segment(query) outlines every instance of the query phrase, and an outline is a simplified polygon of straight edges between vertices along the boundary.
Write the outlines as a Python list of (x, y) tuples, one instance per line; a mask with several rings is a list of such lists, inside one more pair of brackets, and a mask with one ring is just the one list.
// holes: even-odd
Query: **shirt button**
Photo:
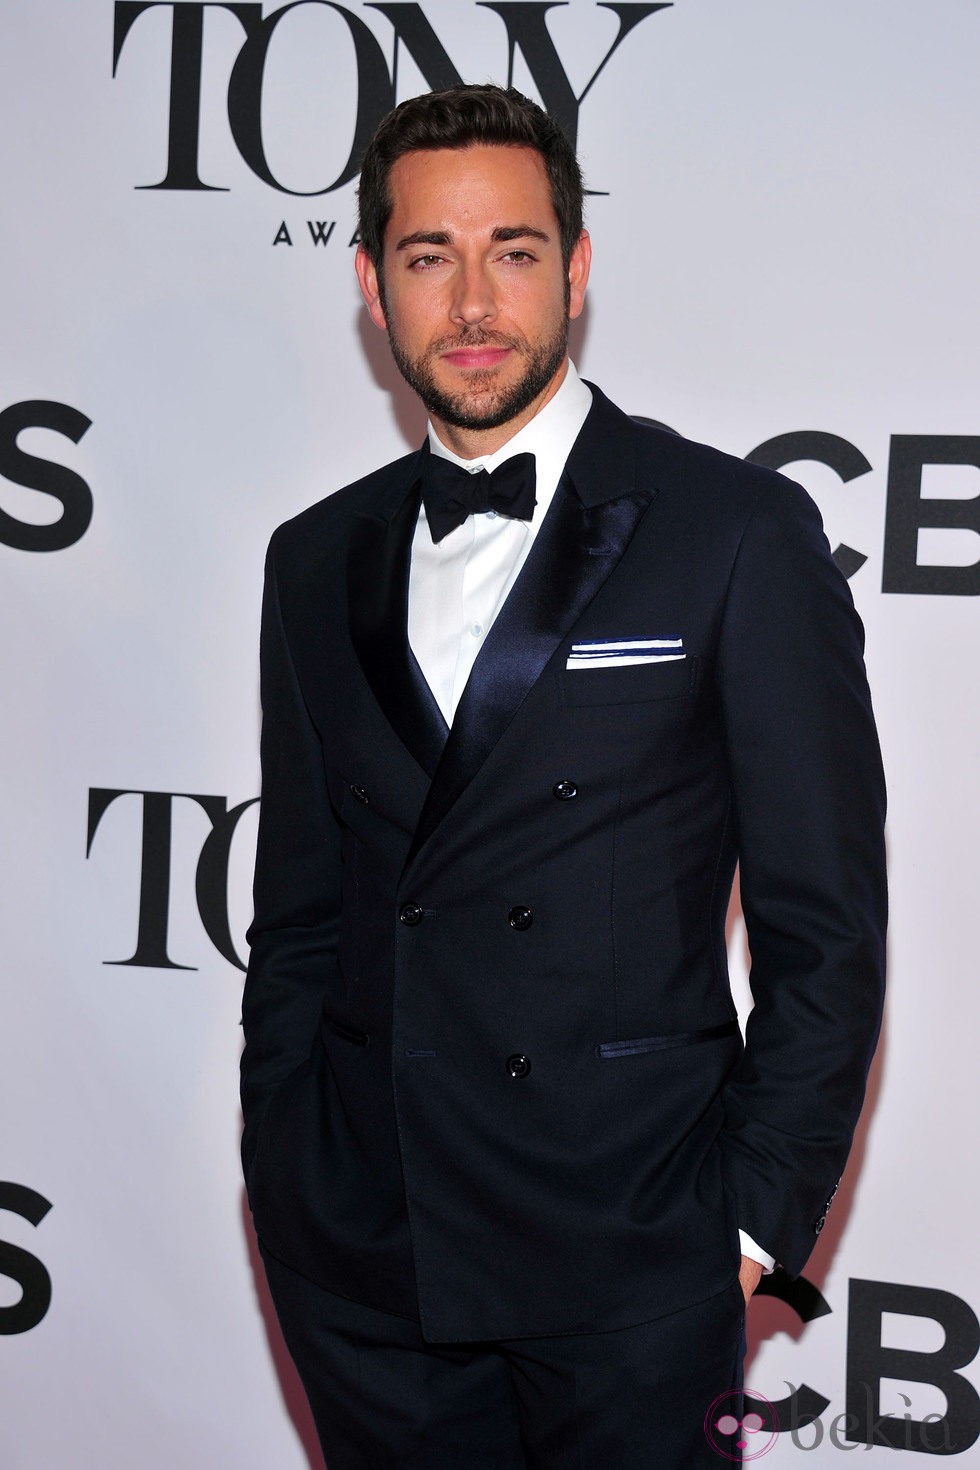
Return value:
[(577, 796), (578, 792), (578, 788), (574, 782), (568, 779), (557, 782), (553, 787), (553, 794), (556, 799), (563, 800), (570, 800)]
[(486, 519), (492, 520), (496, 518), (497, 514), (495, 510), (491, 509), (486, 512)]
[(352, 783), (349, 788), (352, 795), (360, 802), (365, 805), (369, 804), (369, 796), (365, 789), (360, 784)]
[(526, 1078), (531, 1069), (531, 1060), (524, 1054), (513, 1054), (507, 1058), (506, 1066), (510, 1076), (516, 1079)]
[(399, 915), (400, 921), (404, 924), (410, 927), (416, 926), (422, 922), (423, 916), (423, 909), (419, 904), (410, 902), (405, 904), (401, 909)]
[(517, 931), (525, 931), (530, 928), (533, 921), (533, 913), (529, 907), (522, 905), (516, 905), (508, 912), (508, 921), (511, 927)]
[(474, 637), (480, 637), (483, 633), (484, 629), (482, 623), (474, 623), (471, 628), (471, 632)]

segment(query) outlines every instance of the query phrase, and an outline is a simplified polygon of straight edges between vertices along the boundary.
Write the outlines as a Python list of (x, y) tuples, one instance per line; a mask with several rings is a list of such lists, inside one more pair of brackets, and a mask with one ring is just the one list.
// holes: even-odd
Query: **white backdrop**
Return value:
[[(804, 1380), (829, 1403), (818, 1426), (781, 1436), (767, 1464), (835, 1463), (844, 1446), (847, 1369), (880, 1368), (882, 1415), (944, 1415), (946, 1379), (964, 1463), (980, 1463), (977, 1346), (975, 1055), (980, 1013), (973, 927), (977, 901), (980, 531), (978, 345), (980, 5), (967, 0), (675, 0), (674, 5), (479, 5), (470, 0), (286, 5), (270, 39), (261, 102), (247, 75), (274, 4), (195, 4), (115, 4), (110, 0), (5, 0), (0, 25), (0, 129), (5, 151), (0, 388), (0, 706), (3, 1022), (0, 1032), (0, 1464), (7, 1470), (319, 1467), (293, 1379), (257, 1281), (237, 1162), (239, 1002), (256, 807), (221, 817), (257, 795), (257, 628), (263, 547), (277, 522), (420, 440), (423, 424), (361, 312), (352, 273), (353, 183), (303, 198), (343, 174), (359, 104), (368, 118), (397, 66), (397, 98), (433, 85), (432, 40), (464, 79), (508, 81), (508, 29), (536, 25), (554, 41), (530, 70), (519, 34), (512, 79), (550, 105), (581, 95), (624, 24), (635, 22), (576, 109), (596, 263), (576, 360), (622, 406), (743, 456), (778, 436), (803, 433), (791, 472), (817, 496), (832, 540), (864, 556), (850, 583), (868, 630), (868, 659), (890, 780), (891, 984), (886, 1030), (855, 1158), (806, 1274), (831, 1309), (804, 1327), (786, 1301), (758, 1299), (748, 1384), (774, 1400)], [(890, 1376), (876, 1345), (939, 1355), (932, 1380)], [(732, 953), (744, 1005), (743, 945), (736, 920)], [(430, 51), (404, 43), (421, 16)], [(259, 138), (271, 178), (256, 174)]]

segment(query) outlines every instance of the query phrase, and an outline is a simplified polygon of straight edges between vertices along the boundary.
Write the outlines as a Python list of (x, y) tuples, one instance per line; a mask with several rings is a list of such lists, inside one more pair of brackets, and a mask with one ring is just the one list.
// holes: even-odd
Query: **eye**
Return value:
[(516, 248), (506, 253), (503, 258), (517, 265), (522, 266), (533, 264), (537, 258), (531, 252), (523, 248)]
[(415, 270), (428, 270), (437, 266), (442, 263), (444, 258), (436, 254), (432, 253), (415, 257), (410, 262), (410, 269)]

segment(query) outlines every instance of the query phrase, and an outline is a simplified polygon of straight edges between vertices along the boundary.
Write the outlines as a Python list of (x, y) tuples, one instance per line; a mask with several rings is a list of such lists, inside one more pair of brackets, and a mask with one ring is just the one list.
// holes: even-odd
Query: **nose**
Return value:
[(496, 303), (489, 274), (482, 262), (461, 263), (455, 280), (451, 309), (452, 320), (460, 325), (474, 326), (494, 319), (497, 313)]

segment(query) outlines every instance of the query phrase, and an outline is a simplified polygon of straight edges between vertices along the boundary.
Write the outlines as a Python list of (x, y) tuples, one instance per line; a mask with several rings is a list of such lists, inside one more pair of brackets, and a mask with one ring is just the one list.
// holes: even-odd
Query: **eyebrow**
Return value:
[[(528, 224), (520, 224), (512, 226), (500, 226), (491, 231), (491, 240), (495, 243), (503, 243), (526, 238), (539, 240), (546, 243), (550, 242), (551, 236), (543, 230)], [(403, 237), (397, 242), (396, 251), (421, 245), (448, 246), (452, 244), (453, 238), (450, 232), (435, 230), (420, 230)]]

